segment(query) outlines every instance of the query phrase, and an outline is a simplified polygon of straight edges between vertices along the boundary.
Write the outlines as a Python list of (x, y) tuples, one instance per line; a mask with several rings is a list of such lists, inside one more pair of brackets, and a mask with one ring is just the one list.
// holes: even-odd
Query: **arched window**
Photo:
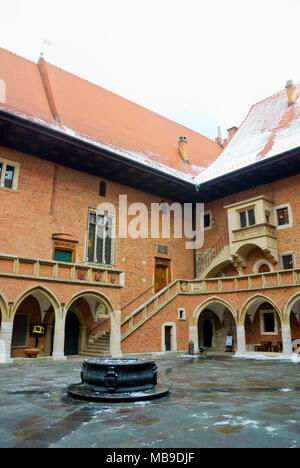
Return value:
[(261, 273), (270, 272), (270, 268), (269, 265), (265, 264), (263, 264), (259, 267), (258, 272)]

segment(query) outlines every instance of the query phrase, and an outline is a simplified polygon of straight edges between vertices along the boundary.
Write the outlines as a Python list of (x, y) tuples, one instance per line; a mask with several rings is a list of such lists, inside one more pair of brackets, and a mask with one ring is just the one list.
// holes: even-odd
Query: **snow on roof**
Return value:
[[(157, 114), (58, 68), (48, 63), (45, 64), (53, 96), (61, 122), (56, 122), (51, 113), (37, 64), (31, 62), (0, 47), (0, 58), (1, 66), (0, 79), (4, 81), (6, 88), (6, 103), (0, 103), (0, 109), (22, 118), (120, 156), (194, 185), (204, 183), (254, 164), (264, 159), (270, 158), (300, 146), (300, 97), (293, 106), (289, 107), (286, 89), (254, 105), (243, 123), (223, 152), (217, 143), (199, 134)], [(183, 134), (188, 138), (189, 158), (190, 164), (186, 164), (179, 155), (177, 141)], [(300, 95), (300, 83), (295, 86)]]
[[(0, 79), (6, 84), (6, 103), (1, 103), (3, 110), (64, 133), (115, 153), (115, 154), (181, 179), (190, 181), (217, 158), (221, 151), (220, 146), (214, 141), (198, 133), (100, 87), (53, 65), (40, 58), (38, 65), (0, 47)], [(184, 162), (178, 151), (178, 139), (184, 135), (188, 141), (189, 164)]]
[[(294, 148), (300, 147), (300, 96), (292, 107), (288, 107), (288, 100), (286, 91), (285, 89), (272, 96), (254, 105), (243, 123), (229, 144), (215, 161), (207, 168), (198, 175), (194, 180), (197, 184), (204, 183), (251, 165), (264, 159), (271, 158)], [(297, 95), (300, 95), (300, 82), (296, 86)]]
[[(42, 126), (78, 140), (79, 141), (90, 144), (99, 149), (102, 149), (113, 153), (123, 157), (129, 160), (134, 161), (150, 168), (155, 169), (161, 172), (187, 182), (194, 184), (192, 175), (183, 173), (171, 167), (165, 165), (152, 159), (145, 154), (132, 151), (114, 146), (108, 143), (102, 143), (91, 138), (61, 124), (49, 122), (37, 117), (21, 113), (5, 105), (0, 104), (0, 110), (8, 112), (22, 119), (33, 122)], [(195, 166), (195, 169), (202, 170), (203, 168)]]

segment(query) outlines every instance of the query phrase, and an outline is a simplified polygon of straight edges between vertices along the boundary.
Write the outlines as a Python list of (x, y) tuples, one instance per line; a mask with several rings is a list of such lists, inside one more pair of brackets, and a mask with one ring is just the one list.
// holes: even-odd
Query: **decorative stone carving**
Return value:
[(111, 282), (112, 284), (116, 283), (117, 278), (115, 274), (113, 273), (111, 276)]
[(79, 270), (77, 275), (79, 280), (85, 280), (86, 272), (83, 270)]
[(100, 272), (96, 272), (95, 274), (95, 278), (94, 276), (96, 282), (101, 282), (102, 280), (102, 273)]

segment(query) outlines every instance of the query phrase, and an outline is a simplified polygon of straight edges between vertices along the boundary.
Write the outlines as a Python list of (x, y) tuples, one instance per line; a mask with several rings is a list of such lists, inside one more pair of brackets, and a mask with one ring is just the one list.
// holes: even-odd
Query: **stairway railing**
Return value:
[(108, 321), (110, 320), (110, 317), (108, 317), (98, 322), (97, 323), (93, 328), (91, 327), (90, 326), (87, 330), (87, 344), (89, 343), (89, 339), (92, 337), (96, 337), (96, 333), (93, 333), (101, 327)]
[(123, 311), (128, 307), (130, 306), (135, 302), (146, 294), (151, 290), (154, 290), (154, 285), (152, 285), (144, 291), (138, 295), (132, 300), (121, 308), (121, 311)]
[(225, 232), (204, 256), (200, 261), (200, 269), (199, 273), (201, 274), (202, 273), (210, 266), (213, 261), (229, 243), (229, 236), (228, 232)]
[[(147, 320), (168, 304), (172, 300), (183, 290), (180, 286), (180, 281), (184, 284), (188, 285), (189, 281), (179, 280), (175, 280), (168, 285), (163, 289), (157, 293), (148, 300), (127, 316), (123, 320), (121, 324), (121, 328), (125, 329), (122, 334), (122, 341)], [(127, 330), (126, 327), (127, 322), (128, 323)]]

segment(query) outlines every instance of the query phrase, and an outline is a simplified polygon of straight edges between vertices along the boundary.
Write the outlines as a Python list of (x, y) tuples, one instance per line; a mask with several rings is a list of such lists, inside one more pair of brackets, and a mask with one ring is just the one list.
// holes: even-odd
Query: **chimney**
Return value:
[(286, 86), (285, 86), (288, 99), (288, 107), (289, 107), (293, 106), (296, 102), (297, 100), (296, 87), (291, 79), (290, 81), (287, 81)]
[(234, 126), (232, 127), (227, 130), (228, 134), (228, 140), (227, 145), (230, 142), (238, 130), (238, 127)]
[(188, 153), (188, 141), (186, 137), (185, 136), (181, 136), (178, 141), (178, 150), (181, 157), (185, 163), (189, 164)]

